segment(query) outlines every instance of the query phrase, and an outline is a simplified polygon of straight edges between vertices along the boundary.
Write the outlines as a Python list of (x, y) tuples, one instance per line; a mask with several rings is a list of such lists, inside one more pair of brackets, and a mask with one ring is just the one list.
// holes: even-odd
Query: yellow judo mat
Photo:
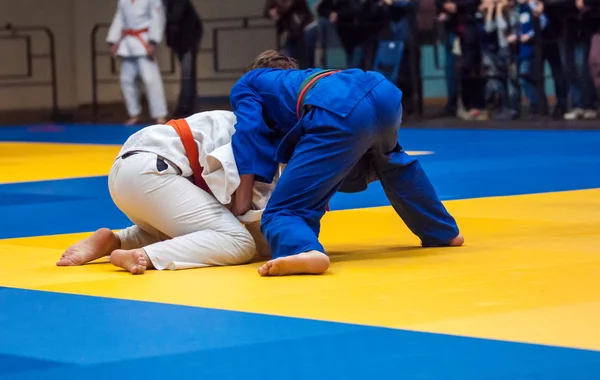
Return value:
[[(0, 285), (4, 286), (244, 311), (500, 339), (595, 349), (600, 349), (600, 254), (600, 190), (569, 192), (448, 202), (447, 207), (457, 217), (467, 241), (465, 247), (420, 249), (417, 242), (390, 207), (334, 212), (327, 215), (323, 224), (323, 241), (334, 262), (328, 275), (262, 279), (255, 274), (259, 264), (176, 272), (149, 272), (143, 276), (132, 276), (105, 263), (74, 268), (58, 268), (53, 265), (65, 248), (86, 235), (79, 234), (0, 240)], [(486, 209), (486, 218), (481, 216), (481, 209)]]
[[(323, 221), (321, 239), (332, 259), (332, 266), (325, 275), (263, 278), (256, 274), (260, 262), (239, 266), (177, 271), (150, 271), (142, 276), (133, 276), (103, 260), (80, 267), (55, 267), (55, 263), (65, 248), (88, 235), (91, 229), (71, 233), (0, 239), (0, 287), (152, 302), (407, 330), (600, 351), (600, 188), (516, 195), (490, 196), (445, 201), (446, 206), (456, 218), (466, 241), (465, 246), (457, 248), (423, 248), (390, 206), (338, 210), (327, 213)], [(119, 146), (89, 144), (1, 143), (0, 167), (7, 168), (0, 175), (0, 183), (15, 185), (20, 182), (106, 175)], [(434, 157), (439, 152), (422, 143), (423, 149), (415, 149), (415, 154)], [(80, 209), (89, 218), (94, 218), (93, 210)]]
[(0, 166), (3, 171), (0, 177), (0, 183), (14, 183), (30, 181), (37, 181), (107, 175), (112, 162), (120, 150), (119, 146), (84, 144), (30, 143), (23, 142), (0, 142)]

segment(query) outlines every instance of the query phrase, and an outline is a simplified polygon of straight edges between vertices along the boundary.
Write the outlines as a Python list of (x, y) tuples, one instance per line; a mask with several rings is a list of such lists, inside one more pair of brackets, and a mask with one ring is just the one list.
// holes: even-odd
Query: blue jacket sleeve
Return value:
[(235, 132), (232, 137), (232, 147), (238, 169), (239, 175), (250, 174), (255, 175), (255, 180), (267, 183), (271, 183), (279, 164), (275, 161), (275, 155), (280, 139), (279, 134), (269, 128), (263, 118), (263, 101), (259, 94), (248, 85), (243, 77), (232, 89), (230, 93), (230, 99), (233, 111), (236, 116)]

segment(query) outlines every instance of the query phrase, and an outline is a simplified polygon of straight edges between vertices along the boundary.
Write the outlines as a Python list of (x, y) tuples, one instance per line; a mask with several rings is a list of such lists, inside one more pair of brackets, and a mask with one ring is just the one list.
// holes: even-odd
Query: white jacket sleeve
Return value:
[(110, 44), (116, 44), (121, 38), (123, 27), (122, 15), (121, 4), (120, 0), (117, 3), (117, 8), (115, 13), (107, 35), (106, 42)]
[(166, 20), (165, 11), (162, 0), (150, 0), (149, 2), (151, 18), (150, 26), (149, 27), (148, 40), (160, 44), (162, 41), (164, 33)]

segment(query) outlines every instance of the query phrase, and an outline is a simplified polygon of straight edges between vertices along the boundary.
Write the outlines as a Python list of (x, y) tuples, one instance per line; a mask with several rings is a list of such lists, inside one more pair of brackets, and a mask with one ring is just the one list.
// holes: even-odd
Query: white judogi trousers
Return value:
[(155, 119), (158, 118), (164, 118), (168, 115), (164, 88), (157, 59), (151, 60), (144, 56), (139, 57), (120, 57), (121, 61), (121, 68), (120, 79), (122, 91), (128, 113), (130, 117), (135, 117), (140, 115), (142, 111), (141, 106), (141, 98), (140, 89), (136, 80), (139, 76), (143, 81), (150, 110), (151, 117)]
[[(212, 196), (193, 184), (190, 180), (180, 175), (181, 171), (173, 163), (161, 158), (166, 165), (159, 163), (157, 154), (144, 152), (140, 152), (124, 158), (119, 158), (114, 162), (109, 175), (109, 188), (112, 199), (119, 209), (125, 213), (135, 225), (117, 232), (122, 249), (143, 248), (156, 269), (181, 269), (211, 266), (245, 264), (255, 256), (257, 244), (265, 246), (264, 240), (257, 235), (260, 241), (255, 242), (251, 233), (227, 208)], [(249, 226), (256, 234), (259, 222), (254, 226)]]

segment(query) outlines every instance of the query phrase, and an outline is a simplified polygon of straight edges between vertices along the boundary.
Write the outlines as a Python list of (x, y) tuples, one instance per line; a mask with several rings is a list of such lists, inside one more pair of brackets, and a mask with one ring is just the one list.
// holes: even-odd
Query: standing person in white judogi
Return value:
[[(231, 144), (236, 118), (231, 111), (211, 111), (196, 114), (174, 122), (180, 124), (184, 119), (190, 130), (189, 141), (197, 147), (199, 165), (195, 171), (189, 146), (171, 120), (167, 125), (153, 125), (142, 129), (131, 136), (123, 146), (109, 173), (109, 190), (115, 204), (135, 225), (115, 233), (107, 228), (100, 229), (84, 240), (68, 248), (57, 263), (58, 267), (80, 265), (109, 255), (112, 263), (135, 274), (142, 274), (149, 268), (173, 270), (211, 266), (245, 264), (256, 255), (264, 256), (270, 254), (268, 246), (259, 231), (260, 218), (279, 176), (270, 184), (256, 182), (253, 194), (253, 210), (236, 218), (229, 210), (232, 197), (240, 182)], [(200, 171), (204, 191), (194, 176)]]
[(130, 125), (139, 123), (142, 111), (141, 107), (140, 90), (135, 81), (140, 75), (144, 83), (151, 115), (158, 124), (166, 123), (167, 109), (164, 88), (156, 56), (156, 48), (162, 41), (165, 25), (165, 15), (162, 0), (118, 0), (118, 6), (109, 30), (106, 40), (110, 47), (112, 56), (121, 58), (121, 73), (120, 77), (122, 92), (130, 119), (125, 124)]

